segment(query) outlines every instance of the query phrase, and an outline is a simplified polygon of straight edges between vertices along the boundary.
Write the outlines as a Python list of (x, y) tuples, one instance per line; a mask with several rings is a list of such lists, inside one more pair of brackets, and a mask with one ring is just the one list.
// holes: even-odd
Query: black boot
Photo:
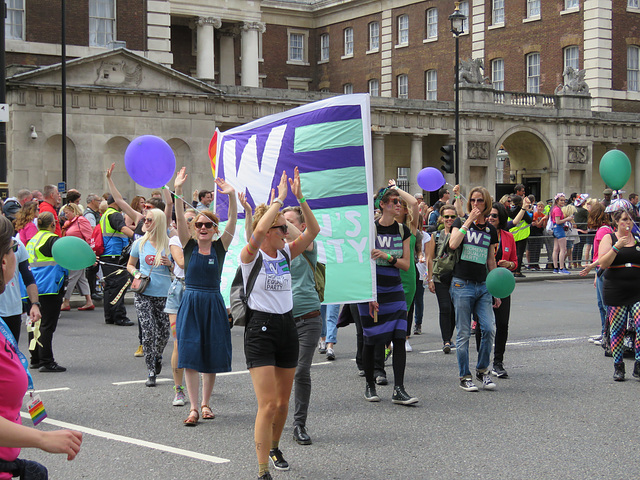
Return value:
[(624, 362), (619, 362), (621, 363), (615, 363), (614, 366), (614, 372), (613, 379), (616, 381), (624, 381), (625, 379), (625, 366)]
[(638, 361), (636, 360), (634, 364), (633, 377), (638, 378), (636, 379), (640, 380), (640, 361)]

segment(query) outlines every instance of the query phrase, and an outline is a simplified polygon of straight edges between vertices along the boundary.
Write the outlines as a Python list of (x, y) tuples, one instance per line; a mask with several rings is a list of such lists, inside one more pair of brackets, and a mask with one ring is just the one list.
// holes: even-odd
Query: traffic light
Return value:
[(445, 172), (450, 174), (454, 173), (454, 145), (445, 145), (439, 149), (444, 153), (440, 158), (444, 165), (440, 168)]

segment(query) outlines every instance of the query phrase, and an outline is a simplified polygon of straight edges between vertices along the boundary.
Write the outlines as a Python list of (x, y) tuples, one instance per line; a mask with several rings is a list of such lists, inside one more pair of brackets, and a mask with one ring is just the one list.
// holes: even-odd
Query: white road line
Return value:
[(71, 389), (68, 387), (61, 387), (59, 388), (45, 389), (39, 390), (35, 390), (32, 392), (27, 392), (25, 395), (25, 396), (31, 393), (37, 394), (38, 393), (51, 392), (62, 391), (66, 391)]
[[(571, 337), (567, 338), (544, 339), (533, 341), (507, 342), (507, 346), (524, 346), (536, 344), (541, 343), (551, 343), (570, 342), (582, 340), (586, 340), (590, 337)], [(441, 350), (420, 351), (421, 354), (440, 353), (443, 351)], [(452, 349), (452, 353), (453, 351), (456, 349)]]
[[(55, 420), (50, 418), (46, 418), (41, 422), (62, 428), (75, 430), (86, 434), (143, 447), (159, 450), (212, 463), (229, 463), (229, 459), (222, 458), (160, 444), (115, 434), (65, 422)], [(25, 412), (21, 412), (21, 416), (26, 419), (30, 418), (29, 414)]]

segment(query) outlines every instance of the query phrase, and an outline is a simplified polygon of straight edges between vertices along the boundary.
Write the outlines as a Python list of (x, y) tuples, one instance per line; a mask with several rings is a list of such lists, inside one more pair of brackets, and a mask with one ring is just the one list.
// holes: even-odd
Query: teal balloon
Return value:
[(54, 243), (52, 250), (53, 258), (58, 265), (69, 270), (80, 270), (88, 267), (92, 265), (96, 262), (96, 256), (87, 242), (77, 237), (70, 236), (61, 238)]
[(512, 272), (502, 267), (498, 267), (489, 272), (486, 279), (486, 286), (491, 295), (497, 298), (505, 298), (512, 294), (515, 287), (515, 279)]
[(606, 185), (610, 188), (615, 190), (622, 189), (629, 179), (631, 174), (632, 169), (630, 160), (625, 153), (619, 150), (610, 150), (604, 154), (600, 162), (599, 169), (601, 177)]

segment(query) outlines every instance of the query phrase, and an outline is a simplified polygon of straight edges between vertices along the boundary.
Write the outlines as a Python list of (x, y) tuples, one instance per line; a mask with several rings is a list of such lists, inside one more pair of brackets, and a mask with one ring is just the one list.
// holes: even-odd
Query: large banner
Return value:
[[(291, 178), (297, 165), (300, 173), (302, 192), (322, 228), (316, 240), (319, 260), (327, 265), (325, 303), (350, 303), (368, 301), (375, 298), (375, 266), (370, 257), (374, 236), (370, 106), (368, 93), (340, 96), (299, 107), (283, 113), (269, 116), (224, 132), (219, 132), (215, 173), (233, 186), (237, 192), (245, 192), (251, 206), (269, 202), (272, 188), (277, 188), (283, 169)], [(222, 287), (226, 301), (231, 281), (237, 267), (240, 250), (246, 243), (244, 232), (244, 214), (239, 204), (239, 219), (235, 238), (226, 257)], [(215, 209), (222, 222), (227, 219), (228, 199), (216, 192)], [(284, 206), (298, 205), (297, 199), (289, 192)]]

